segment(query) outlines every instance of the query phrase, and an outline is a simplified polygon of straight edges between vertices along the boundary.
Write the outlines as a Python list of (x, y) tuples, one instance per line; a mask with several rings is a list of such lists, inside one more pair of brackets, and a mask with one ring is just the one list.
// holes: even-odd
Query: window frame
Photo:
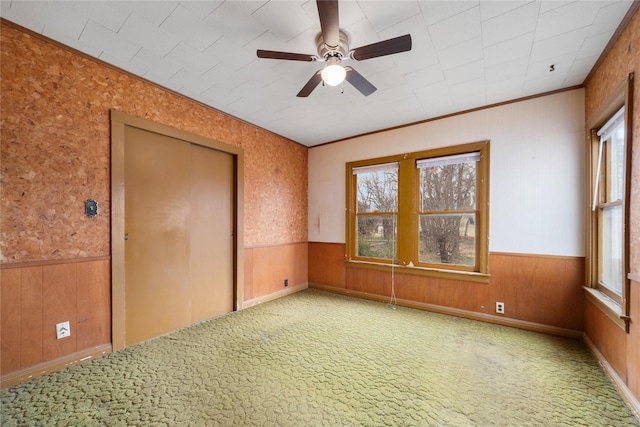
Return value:
[[(485, 283), (489, 281), (488, 249), (489, 233), (489, 156), (490, 142), (486, 140), (472, 143), (356, 161), (346, 163), (346, 219), (345, 223), (346, 243), (345, 261), (349, 266), (382, 270), (395, 268), (404, 273)], [(476, 168), (476, 267), (439, 264), (428, 265), (419, 263), (419, 243), (418, 228), (420, 208), (420, 170), (416, 164), (417, 160), (462, 154), (480, 152), (480, 159), (477, 163)], [(353, 173), (354, 168), (398, 162), (398, 194), (397, 235), (395, 251), (396, 255), (395, 260), (391, 261), (357, 257), (356, 178)]]
[[(630, 214), (630, 195), (631, 171), (633, 83), (634, 77), (632, 72), (618, 86), (604, 103), (589, 119), (586, 124), (586, 177), (588, 197), (589, 201), (586, 214), (587, 235), (586, 242), (585, 282), (584, 288), (587, 298), (620, 327), (629, 333), (630, 293), (629, 269), (630, 265), (630, 238), (629, 234)], [(609, 203), (601, 201), (609, 190), (609, 182), (603, 181), (608, 174), (605, 158), (609, 155), (607, 151), (611, 148), (604, 145), (601, 166), (606, 166), (600, 172), (600, 182), (598, 186), (597, 202), (594, 209), (592, 204), (595, 192), (600, 138), (597, 134), (600, 128), (623, 107), (625, 132), (624, 151), (624, 191), (621, 200)], [(619, 296), (600, 283), (602, 268), (600, 261), (600, 255), (602, 240), (602, 220), (604, 208), (622, 205), (622, 221), (622, 295)]]
[[(355, 219), (354, 220), (354, 254), (356, 254), (358, 245), (358, 239), (357, 235), (358, 221), (358, 217), (375, 216), (386, 216), (390, 215), (393, 219), (393, 224), (397, 229), (398, 207), (398, 198), (396, 193), (396, 211), (390, 211), (359, 212), (357, 206), (358, 198), (357, 173), (352, 171), (358, 167), (354, 167), (351, 169), (352, 177), (352, 182), (354, 198), (354, 203), (353, 207)], [(397, 256), (397, 251), (394, 247), (393, 253), (394, 259), (381, 258), (358, 256), (357, 258), (363, 261), (375, 263), (388, 264), (394, 264)], [(391, 162), (387, 163), (377, 163), (364, 166), (365, 168), (368, 166), (383, 166), (393, 164), (398, 162)], [(397, 235), (392, 239), (396, 245)], [(399, 172), (399, 164), (395, 169)]]

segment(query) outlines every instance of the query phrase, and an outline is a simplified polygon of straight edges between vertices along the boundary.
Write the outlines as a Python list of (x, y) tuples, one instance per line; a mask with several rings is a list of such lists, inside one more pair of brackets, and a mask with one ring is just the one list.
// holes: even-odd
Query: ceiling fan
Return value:
[(339, 28), (338, 0), (316, 0), (320, 21), (321, 31), (316, 38), (318, 55), (313, 55), (265, 50), (257, 50), (257, 57), (262, 58), (311, 62), (315, 61), (326, 61), (325, 67), (314, 74), (296, 96), (301, 97), (308, 97), (320, 82), (332, 86), (337, 86), (346, 80), (364, 95), (367, 96), (376, 91), (376, 87), (349, 65), (344, 68), (341, 64), (342, 60), (349, 59), (359, 61), (412, 50), (412, 42), (410, 34), (405, 35), (349, 50), (349, 40), (347, 34)]

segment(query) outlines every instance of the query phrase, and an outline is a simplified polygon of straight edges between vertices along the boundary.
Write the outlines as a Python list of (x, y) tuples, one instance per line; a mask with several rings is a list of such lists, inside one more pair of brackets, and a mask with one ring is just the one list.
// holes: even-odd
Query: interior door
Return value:
[(200, 146), (192, 145), (190, 166), (191, 176), (191, 229), (190, 250), (191, 318), (192, 324), (233, 310), (234, 233), (234, 160), (232, 155)]
[(130, 345), (233, 310), (234, 286), (234, 159), (232, 155), (200, 146), (178, 139), (133, 127), (127, 127), (125, 133), (125, 304), (125, 345)]
[(125, 313), (125, 344), (129, 345), (177, 329), (190, 321), (189, 267), (190, 209), (190, 144), (173, 138), (132, 127), (127, 127), (125, 137)]

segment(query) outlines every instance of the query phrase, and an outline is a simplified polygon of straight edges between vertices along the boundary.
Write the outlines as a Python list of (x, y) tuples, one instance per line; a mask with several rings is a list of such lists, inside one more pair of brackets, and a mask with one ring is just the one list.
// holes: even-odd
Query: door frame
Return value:
[(235, 190), (234, 205), (235, 211), (234, 224), (235, 232), (233, 242), (234, 261), (233, 272), (234, 301), (233, 306), (234, 311), (242, 310), (244, 299), (244, 261), (243, 257), (244, 215), (243, 198), (244, 190), (244, 149), (185, 131), (127, 114), (120, 111), (110, 110), (111, 120), (111, 260), (112, 318), (111, 337), (113, 352), (125, 348), (125, 249), (124, 245), (125, 219), (125, 128), (129, 126), (178, 139), (232, 155), (234, 160), (235, 176), (234, 182)]

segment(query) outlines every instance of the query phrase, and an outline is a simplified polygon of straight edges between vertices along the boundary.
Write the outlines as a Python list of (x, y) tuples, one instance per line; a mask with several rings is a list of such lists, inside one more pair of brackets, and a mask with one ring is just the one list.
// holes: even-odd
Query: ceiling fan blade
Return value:
[(322, 31), (322, 37), (326, 45), (330, 47), (338, 47), (340, 42), (339, 37), (339, 15), (338, 0), (316, 0), (320, 20), (320, 24)]
[(283, 52), (264, 50), (257, 50), (257, 56), (260, 58), (276, 59), (287, 60), (300, 61), (311, 62), (315, 60), (314, 56), (306, 54), (291, 53), (287, 52)]
[(412, 42), (410, 33), (405, 35), (401, 36), (364, 46), (357, 48), (352, 51), (351, 56), (356, 60), (364, 60), (393, 54), (411, 50), (412, 46)]
[(347, 71), (345, 79), (365, 96), (368, 96), (378, 89), (365, 78), (351, 67), (345, 67), (346, 72)]
[(314, 74), (301, 90), (297, 95), (297, 97), (308, 97), (322, 80), (321, 69)]

